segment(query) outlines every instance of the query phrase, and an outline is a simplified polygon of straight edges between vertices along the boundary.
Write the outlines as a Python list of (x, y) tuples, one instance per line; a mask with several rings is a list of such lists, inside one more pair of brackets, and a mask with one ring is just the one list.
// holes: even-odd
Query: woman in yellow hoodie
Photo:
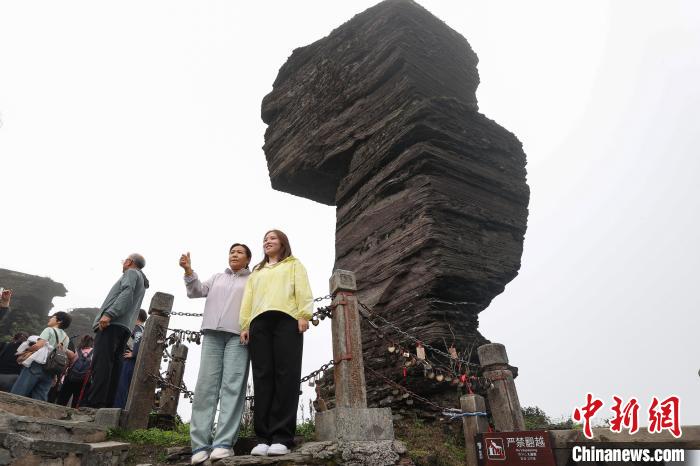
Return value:
[(293, 447), (299, 394), (303, 345), (303, 333), (308, 329), (313, 307), (313, 299), (306, 270), (299, 260), (293, 256), (287, 235), (278, 230), (270, 230), (264, 235), (263, 246), (264, 258), (254, 269), (246, 285), (240, 312), (241, 342), (248, 344), (252, 364), (255, 395), (254, 428), (260, 442), (250, 453), (261, 456), (286, 454)]

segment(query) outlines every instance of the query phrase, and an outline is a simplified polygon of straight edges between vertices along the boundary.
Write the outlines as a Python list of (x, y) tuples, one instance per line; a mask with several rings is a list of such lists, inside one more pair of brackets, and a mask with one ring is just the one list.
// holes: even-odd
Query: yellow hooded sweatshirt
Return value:
[(313, 308), (313, 297), (310, 287), (306, 270), (300, 261), (292, 256), (272, 265), (267, 264), (261, 268), (256, 268), (247, 281), (240, 309), (240, 326), (242, 331), (248, 330), (253, 319), (264, 312), (274, 310), (283, 312), (296, 319), (303, 318), (307, 320), (311, 319)]

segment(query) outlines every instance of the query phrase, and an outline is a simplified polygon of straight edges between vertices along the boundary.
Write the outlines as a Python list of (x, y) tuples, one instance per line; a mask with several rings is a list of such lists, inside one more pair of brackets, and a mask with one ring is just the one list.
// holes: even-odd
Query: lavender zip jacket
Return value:
[(243, 269), (235, 273), (228, 267), (224, 272), (215, 274), (205, 282), (201, 282), (195, 272), (190, 276), (184, 277), (188, 298), (195, 298), (206, 297), (201, 329), (224, 331), (236, 334), (240, 334), (239, 314), (246, 283), (251, 272), (247, 269)]

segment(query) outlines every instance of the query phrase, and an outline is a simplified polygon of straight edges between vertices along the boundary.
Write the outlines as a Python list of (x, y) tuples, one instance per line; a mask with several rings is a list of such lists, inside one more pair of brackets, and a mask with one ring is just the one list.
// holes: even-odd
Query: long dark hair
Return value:
[[(274, 232), (279, 239), (281, 248), (278, 261), (280, 262), (288, 257), (292, 255), (292, 252), (288, 237), (285, 233), (277, 229), (273, 229), (266, 232), (263, 239), (269, 234)], [(269, 258), (263, 249), (264, 259), (254, 267), (254, 270), (260, 270), (269, 262)]]

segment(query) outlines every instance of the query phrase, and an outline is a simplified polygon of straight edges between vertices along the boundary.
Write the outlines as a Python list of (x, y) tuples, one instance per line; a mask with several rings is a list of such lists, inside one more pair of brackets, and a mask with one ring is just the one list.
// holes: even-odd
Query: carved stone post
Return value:
[(316, 438), (321, 441), (335, 441), (394, 440), (392, 416), (390, 408), (367, 408), (360, 325), (357, 299), (353, 294), (356, 289), (355, 275), (352, 271), (336, 270), (330, 280), (330, 290), (334, 297), (333, 301), (332, 330), (336, 408), (316, 413)]
[[(183, 378), (188, 351), (188, 346), (178, 343), (173, 346), (167, 371), (168, 377), (168, 381), (176, 387), (180, 386)], [(161, 395), (160, 414), (174, 417), (177, 412), (178, 403), (180, 398), (180, 392), (171, 387), (167, 387), (162, 390)]]
[[(478, 461), (474, 437), (478, 433), (482, 433), (488, 431), (488, 420), (483, 416), (469, 416), (462, 418), (463, 422), (466, 452), (466, 464), (469, 466), (478, 466)], [(460, 396), (460, 407), (463, 412), (472, 413), (486, 412), (485, 402), (484, 397), (474, 394)]]
[(524, 420), (512, 373), (508, 367), (508, 358), (504, 345), (497, 343), (481, 345), (477, 350), (481, 366), (485, 369), (483, 375), (493, 381), (493, 387), (487, 393), (490, 407), (496, 430), (503, 432), (525, 430)]
[(156, 384), (156, 379), (152, 376), (160, 374), (160, 364), (165, 346), (164, 340), (167, 335), (167, 329), (174, 300), (174, 296), (166, 293), (156, 292), (152, 298), (149, 310), (149, 318), (146, 323), (137, 358), (126, 404), (124, 416), (122, 416), (122, 426), (130, 430), (147, 428), (150, 414), (153, 406)]
[(354, 273), (337, 269), (330, 279), (330, 291), (333, 296), (332, 304), (334, 308), (332, 319), (333, 358), (336, 363), (334, 368), (335, 400), (336, 407), (366, 408), (367, 404), (360, 324), (357, 299), (354, 293), (357, 289)]

